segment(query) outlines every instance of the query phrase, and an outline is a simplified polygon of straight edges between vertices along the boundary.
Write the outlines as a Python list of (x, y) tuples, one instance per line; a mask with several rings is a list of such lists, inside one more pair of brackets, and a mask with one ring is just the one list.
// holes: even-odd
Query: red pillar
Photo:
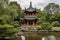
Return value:
[(35, 26), (35, 22), (33, 20), (33, 28)]
[(34, 13), (31, 15), (34, 16)]
[(27, 27), (29, 25), (29, 21), (27, 21)]

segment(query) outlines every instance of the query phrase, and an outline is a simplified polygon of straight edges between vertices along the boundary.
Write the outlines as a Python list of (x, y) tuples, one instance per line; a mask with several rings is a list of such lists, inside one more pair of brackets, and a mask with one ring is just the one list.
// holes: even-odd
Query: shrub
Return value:
[(42, 29), (45, 30), (51, 30), (52, 26), (53, 27), (49, 22), (44, 22), (46, 23), (42, 23)]
[(37, 28), (37, 30), (41, 30), (42, 29), (41, 25), (38, 25)]
[(60, 31), (60, 27), (53, 27), (52, 30), (56, 31)]
[(52, 21), (52, 26), (57, 27), (59, 27), (60, 25), (60, 23), (58, 21), (54, 21), (53, 23)]
[(2, 25), (0, 25), (0, 37), (6, 37), (9, 36), (7, 37), (11, 36), (15, 36), (15, 35), (19, 30), (12, 25), (6, 24)]

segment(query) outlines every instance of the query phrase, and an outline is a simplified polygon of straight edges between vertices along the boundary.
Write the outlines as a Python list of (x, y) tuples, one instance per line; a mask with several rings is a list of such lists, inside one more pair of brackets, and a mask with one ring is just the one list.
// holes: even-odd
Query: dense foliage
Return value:
[(44, 9), (44, 11), (50, 14), (53, 14), (59, 12), (60, 8), (58, 4), (53, 3), (49, 3)]
[[(15, 36), (16, 34), (17, 32), (18, 34), (19, 28), (17, 28), (21, 25), (19, 25), (19, 21), (15, 20), (19, 15), (20, 13), (20, 6), (17, 5), (19, 4), (14, 4), (17, 2), (12, 2), (12, 5), (11, 3), (9, 4), (8, 5), (7, 0), (6, 1), (4, 0), (0, 0), (0, 37), (6, 37)], [(2, 5), (5, 3), (7, 5)]]
[[(45, 30), (49, 30), (53, 29), (53, 30), (57, 28), (58, 27), (60, 27), (60, 11), (59, 13), (60, 9), (59, 11), (60, 8), (58, 7), (60, 6), (54, 3), (48, 3), (50, 4), (46, 6), (43, 11), (39, 12), (37, 15), (38, 19), (39, 18), (41, 19), (36, 22), (41, 26), (37, 26), (37, 29), (39, 29), (42, 30), (40, 29)], [(54, 27), (55, 27), (55, 28), (54, 29)]]

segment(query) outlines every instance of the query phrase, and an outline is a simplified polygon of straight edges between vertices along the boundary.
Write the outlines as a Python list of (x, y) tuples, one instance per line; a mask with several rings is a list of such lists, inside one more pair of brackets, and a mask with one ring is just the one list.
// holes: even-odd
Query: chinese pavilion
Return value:
[(36, 27), (37, 25), (37, 15), (36, 17), (37, 12), (36, 8), (33, 8), (32, 6), (32, 2), (30, 2), (30, 4), (29, 8), (26, 9), (26, 7), (24, 12), (26, 15), (24, 17), (24, 22), (23, 27), (27, 28), (30, 27)]

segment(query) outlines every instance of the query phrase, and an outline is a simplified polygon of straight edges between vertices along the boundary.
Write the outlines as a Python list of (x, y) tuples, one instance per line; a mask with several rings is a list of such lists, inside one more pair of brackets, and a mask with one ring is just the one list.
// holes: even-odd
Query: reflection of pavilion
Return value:
[(23, 22), (22, 27), (30, 27), (28, 26), (32, 27), (36, 27), (37, 25), (37, 18), (36, 14), (37, 14), (36, 8), (33, 8), (32, 6), (32, 2), (30, 2), (30, 7), (26, 9), (25, 7), (25, 12), (23, 12), (27, 15), (24, 16), (24, 24)]

